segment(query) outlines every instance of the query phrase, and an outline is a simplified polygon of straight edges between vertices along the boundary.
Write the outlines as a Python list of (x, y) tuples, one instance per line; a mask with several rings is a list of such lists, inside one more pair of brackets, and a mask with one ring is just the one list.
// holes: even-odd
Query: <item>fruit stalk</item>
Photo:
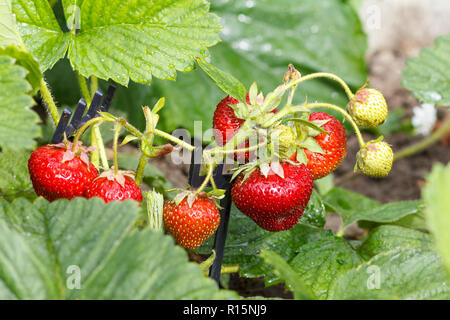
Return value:
[(448, 132), (450, 132), (450, 118), (444, 122), (442, 126), (431, 135), (422, 140), (417, 143), (403, 149), (395, 153), (394, 157), (394, 161), (413, 155), (427, 148), (439, 140), (443, 136)]
[(53, 99), (52, 95), (48, 86), (44, 79), (45, 78), (42, 78), (40, 84), (40, 92), (43, 99), (46, 105), (56, 127), (57, 123), (58, 125), (59, 119), (59, 114), (55, 103)]
[(320, 78), (328, 78), (334, 80), (340, 84), (342, 86), (346, 93), (350, 101), (354, 97), (353, 93), (349, 87), (345, 82), (344, 80), (337, 76), (333, 74), (320, 72), (321, 73), (315, 73), (309, 74), (298, 79), (293, 80), (287, 84), (287, 88), (292, 88), (290, 87), (296, 86), (302, 82), (313, 79)]
[(92, 138), (93, 136), (96, 142), (96, 145), (92, 145), (99, 149), (99, 154), (102, 165), (105, 170), (109, 169), (109, 166), (105, 148), (104, 145), (103, 139), (100, 131), (100, 127), (98, 123), (93, 126), (92, 133)]
[(114, 172), (116, 176), (119, 172), (118, 163), (118, 142), (120, 131), (122, 126), (120, 122), (116, 122), (115, 125), (114, 131), (113, 150)]
[(72, 151), (74, 152), (76, 151), (76, 147), (81, 136), (88, 127), (94, 124), (104, 122), (102, 121), (106, 121), (103, 118), (99, 117), (95, 118), (94, 118), (86, 122), (78, 131), (74, 137), (73, 143), (73, 147)]
[[(146, 121), (146, 129), (144, 135), (145, 136), (147, 136), (148, 142), (149, 145), (152, 146), (154, 137), (153, 130), (155, 129), (155, 125), (154, 121), (153, 114), (149, 108), (147, 107), (143, 107), (143, 110)], [(143, 177), (146, 165), (148, 160), (148, 156), (141, 150), (141, 154), (136, 172), (135, 181), (138, 186), (141, 184)]]

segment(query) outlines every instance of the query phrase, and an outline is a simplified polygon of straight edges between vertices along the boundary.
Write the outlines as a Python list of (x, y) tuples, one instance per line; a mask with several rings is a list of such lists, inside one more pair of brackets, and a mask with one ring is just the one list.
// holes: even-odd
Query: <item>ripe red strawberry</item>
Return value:
[[(227, 96), (221, 101), (220, 101), (215, 110), (213, 118), (213, 127), (214, 131), (215, 139), (218, 145), (221, 146), (225, 145), (238, 131), (241, 126), (245, 121), (245, 120), (236, 117), (235, 113), (233, 109), (230, 105), (234, 105), (239, 103), (239, 101), (231, 96)], [(248, 162), (252, 153), (248, 152), (243, 152), (234, 154), (234, 159), (244, 162)], [(247, 141), (236, 147), (240, 149), (249, 148), (249, 141)], [(247, 92), (246, 99), (247, 104), (250, 104), (250, 99)], [(275, 109), (271, 111), (276, 114), (277, 110)]]
[[(221, 101), (220, 101), (215, 110), (213, 118), (213, 126), (215, 138), (218, 145), (221, 146), (225, 145), (237, 132), (245, 120), (236, 117), (233, 108), (229, 105), (234, 105), (239, 103), (239, 101), (231, 96), (227, 96)], [(246, 162), (250, 159), (250, 152), (245, 153), (238, 153), (234, 154), (235, 160), (240, 159)], [(238, 146), (238, 148), (249, 148), (249, 143), (247, 140), (246, 142)], [(247, 94), (247, 103), (249, 103), (249, 99)]]
[[(310, 170), (314, 180), (319, 179), (326, 176), (335, 170), (345, 158), (347, 149), (347, 138), (345, 129), (341, 123), (335, 117), (323, 112), (314, 112), (309, 116), (309, 121), (322, 120), (330, 120), (321, 127), (330, 134), (322, 133), (314, 137), (324, 152), (324, 154), (318, 153), (314, 153), (309, 150), (305, 149), (305, 153), (308, 160), (307, 166)], [(296, 160), (296, 152), (291, 158), (291, 160)]]
[(72, 152), (72, 143), (66, 141), (66, 144), (49, 145), (43, 146), (33, 151), (28, 162), (28, 167), (34, 190), (38, 196), (42, 196), (48, 200), (51, 201), (61, 198), (71, 199), (75, 197), (82, 196), (86, 187), (98, 176), (98, 171), (89, 161), (87, 153), (91, 149), (78, 145), (76, 152)]
[(123, 201), (129, 199), (135, 200), (139, 202), (143, 201), (142, 193), (132, 177), (130, 176), (131, 172), (123, 171), (119, 171), (116, 175), (113, 169), (104, 172), (90, 184), (86, 188), (84, 195), (86, 198), (99, 197), (103, 199), (105, 203), (112, 201)]
[(189, 249), (194, 249), (198, 247), (216, 231), (220, 222), (220, 214), (215, 204), (207, 198), (197, 197), (190, 208), (186, 197), (178, 205), (172, 200), (166, 202), (163, 208), (163, 217), (164, 223), (169, 232), (171, 233), (178, 244), (183, 247)]
[(301, 216), (310, 198), (313, 187), (313, 181), (309, 169), (304, 165), (297, 166), (286, 163), (281, 163), (285, 179), (271, 172), (266, 178), (257, 167), (243, 182), (243, 174), (239, 175), (232, 188), (232, 200), (238, 209), (252, 219), (261, 227), (269, 231), (278, 231), (287, 230), (293, 227)]

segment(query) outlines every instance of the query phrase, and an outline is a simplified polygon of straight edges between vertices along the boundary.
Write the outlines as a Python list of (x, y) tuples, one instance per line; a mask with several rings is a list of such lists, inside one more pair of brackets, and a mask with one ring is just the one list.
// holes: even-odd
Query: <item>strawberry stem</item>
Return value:
[(99, 154), (102, 165), (105, 170), (109, 169), (108, 159), (106, 153), (102, 136), (100, 130), (100, 124), (95, 124), (93, 127), (92, 134), (92, 138), (93, 136), (96, 142), (96, 145), (92, 145), (99, 149)]
[(48, 86), (44, 79), (45, 78), (42, 78), (40, 84), (40, 92), (43, 99), (53, 120), (53, 124), (54, 123), (56, 127), (59, 121), (59, 114), (55, 103), (53, 99), (52, 95)]
[(288, 88), (290, 88), (294, 86), (296, 86), (302, 82), (313, 79), (320, 78), (328, 78), (336, 81), (342, 86), (346, 93), (350, 101), (351, 100), (352, 100), (354, 96), (353, 92), (351, 90), (344, 80), (337, 76), (333, 74), (329, 73), (324, 73), (320, 72), (322, 73), (313, 73), (292, 81), (288, 83)]
[(117, 176), (119, 172), (118, 161), (118, 141), (121, 128), (122, 128), (122, 124), (120, 122), (116, 122), (115, 124), (114, 131), (113, 149), (114, 165), (114, 172), (116, 176)]
[(221, 269), (221, 274), (233, 273), (237, 273), (239, 270), (239, 265), (232, 265), (228, 266), (222, 266)]
[(77, 132), (74, 138), (73, 143), (72, 151), (74, 152), (76, 151), (76, 147), (81, 136), (88, 127), (94, 124), (104, 122), (102, 121), (106, 121), (104, 119), (100, 117), (96, 117), (96, 118), (91, 119), (84, 124)]
[[(149, 146), (152, 146), (154, 138), (153, 130), (155, 129), (156, 123), (155, 123), (152, 111), (146, 106), (142, 108), (143, 110), (146, 121), (146, 129), (144, 135), (148, 140)], [(146, 165), (148, 160), (148, 156), (141, 150), (141, 154), (140, 159), (136, 171), (135, 182), (139, 187), (143, 178)]]
[(210, 151), (208, 150), (204, 150), (203, 153), (203, 157), (207, 166), (208, 171), (207, 172), (206, 176), (199, 188), (195, 191), (195, 195), (197, 195), (204, 190), (211, 178), (214, 170), (214, 163), (211, 158)]
[(438, 141), (440, 138), (450, 131), (450, 118), (444, 122), (433, 134), (414, 144), (410, 146), (400, 150), (394, 154), (394, 161), (413, 155), (427, 148)]

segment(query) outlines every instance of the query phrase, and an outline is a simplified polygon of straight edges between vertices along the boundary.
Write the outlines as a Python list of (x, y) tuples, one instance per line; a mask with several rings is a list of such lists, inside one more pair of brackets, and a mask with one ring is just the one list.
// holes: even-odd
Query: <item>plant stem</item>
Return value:
[[(100, 154), (99, 154), (98, 150), (94, 150), (91, 152), (91, 156), (90, 160), (93, 165), (98, 169), (100, 160), (99, 157)], [(94, 133), (94, 131), (93, 129), (95, 125), (92, 127), (91, 136), (91, 146), (98, 148), (98, 144), (97, 137)]]
[(205, 178), (199, 188), (198, 187), (195, 193), (195, 195), (196, 195), (203, 191), (204, 187), (205, 188), (212, 177), (212, 176), (214, 169), (214, 164), (211, 159), (209, 152), (206, 149), (203, 153), (203, 155), (206, 161), (208, 168), (207, 174)]
[(91, 97), (94, 96), (95, 93), (98, 88), (98, 78), (95, 76), (91, 76), (90, 79), (90, 95)]
[(76, 71), (78, 81), (82, 95), (86, 102), (88, 106), (89, 106), (91, 102), (91, 98), (86, 82), (85, 78), (77, 72)]
[(44, 79), (45, 78), (42, 78), (40, 84), (40, 89), (41, 95), (46, 105), (56, 127), (57, 123), (58, 125), (59, 119), (59, 114), (55, 103), (52, 96), (49, 88), (47, 84)]
[(136, 170), (135, 181), (138, 186), (140, 186), (141, 182), (142, 182), (145, 170), (146, 165), (147, 165), (148, 158), (141, 150), (141, 154), (138, 165)]
[(79, 139), (83, 133), (87, 128), (93, 124), (103, 122), (104, 120), (103, 118), (99, 117), (95, 118), (94, 118), (88, 121), (79, 129), (74, 138), (73, 142), (73, 146), (72, 150), (74, 153), (76, 149), (76, 145), (78, 144)]
[(329, 73), (313, 73), (311, 74), (307, 75), (300, 78), (289, 83), (288, 84), (288, 88), (295, 86), (305, 81), (318, 78), (328, 78), (337, 81), (344, 89), (350, 101), (355, 96), (349, 87), (345, 82), (344, 80), (337, 76), (333, 74)]
[(394, 154), (394, 161), (413, 155), (427, 148), (439, 140), (443, 136), (450, 131), (450, 118), (449, 118), (431, 135), (416, 143), (399, 151)]
[(153, 133), (158, 135), (183, 147), (189, 150), (190, 151), (192, 151), (196, 148), (190, 144), (183, 141), (163, 131), (159, 130), (155, 128), (153, 131)]
[[(157, 121), (154, 121), (154, 115), (148, 106), (144, 106), (143, 110), (146, 121), (146, 126), (144, 135), (144, 139), (148, 139), (148, 144), (150, 147), (153, 145), (154, 135), (153, 131), (154, 131), (159, 116), (155, 115)], [(141, 154), (140, 159), (136, 171), (135, 182), (139, 187), (143, 179), (145, 168), (149, 157), (144, 153), (141, 148)]]
[(221, 269), (221, 274), (234, 273), (238, 272), (239, 270), (239, 265), (233, 265), (229, 266), (222, 266)]
[(118, 142), (120, 131), (122, 126), (120, 122), (116, 122), (115, 124), (114, 133), (113, 148), (114, 158), (114, 169), (115, 175), (117, 175), (119, 170), (118, 165)]
[(102, 136), (100, 131), (100, 127), (99, 124), (95, 124), (92, 129), (92, 136), (95, 137), (96, 142), (96, 146), (99, 150), (99, 154), (102, 165), (105, 170), (109, 169), (108, 159), (106, 153)]

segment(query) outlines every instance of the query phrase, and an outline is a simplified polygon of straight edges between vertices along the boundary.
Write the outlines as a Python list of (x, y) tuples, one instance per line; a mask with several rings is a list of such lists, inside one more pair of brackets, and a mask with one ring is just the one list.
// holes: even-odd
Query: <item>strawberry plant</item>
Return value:
[[(236, 292), (222, 288), (204, 274), (218, 260), (223, 288), (227, 274), (234, 271), (247, 278), (263, 278), (267, 286), (283, 282), (297, 299), (449, 299), (448, 211), (449, 166), (437, 165), (429, 176), (422, 200), (381, 203), (355, 192), (333, 185), (330, 179), (348, 154), (348, 135), (353, 135), (358, 144), (354, 173), (382, 179), (390, 174), (396, 157), (387, 138), (365, 139), (360, 128), (376, 129), (389, 119), (386, 100), (381, 92), (367, 84), (364, 60), (365, 37), (353, 6), (345, 1), (253, 1), (210, 4), (206, 0), (142, 1), (94, 1), (0, 0), (0, 149), (0, 299), (240, 299)], [(192, 153), (191, 168), (200, 167), (199, 184), (175, 189), (150, 162), (168, 158), (182, 149)], [(119, 87), (110, 111), (104, 101), (97, 113), (102, 89), (111, 84)], [(329, 211), (338, 214), (342, 223), (335, 233), (325, 227)], [(181, 127), (188, 129), (203, 145), (172, 131)], [(357, 224), (365, 234), (357, 239), (348, 235), (349, 226)], [(417, 89), (418, 80), (404, 80), (420, 98), (431, 96)], [(203, 120), (207, 127), (194, 132), (194, 120)], [(220, 235), (223, 241), (219, 253), (211, 249)], [(298, 42), (298, 34), (307, 34), (310, 41)], [(69, 124), (70, 110), (79, 100), (78, 105)], [(342, 45), (352, 37), (352, 48)], [(230, 164), (228, 175), (219, 170)], [(189, 258), (196, 257), (201, 263), (188, 262)], [(410, 68), (420, 68), (421, 64), (412, 62)], [(208, 136), (204, 130), (211, 127), (214, 132)]]

